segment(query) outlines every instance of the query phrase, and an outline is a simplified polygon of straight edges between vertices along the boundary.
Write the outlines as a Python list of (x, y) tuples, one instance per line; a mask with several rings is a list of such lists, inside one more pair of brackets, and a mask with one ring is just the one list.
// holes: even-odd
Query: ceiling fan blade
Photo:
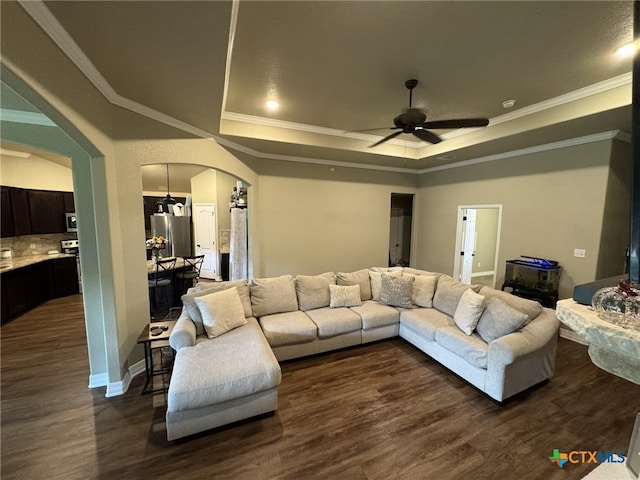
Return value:
[(437, 129), (453, 129), (458, 128), (479, 127), (483, 127), (489, 125), (489, 120), (485, 118), (470, 118), (466, 119), (461, 119), (441, 120), (425, 122), (422, 126), (426, 128)]
[(400, 130), (398, 131), (393, 133), (387, 136), (375, 143), (369, 146), (369, 148), (371, 148), (379, 145), (389, 140), (394, 138), (399, 135), (403, 133), (403, 132), (404, 131)]
[(427, 142), (434, 144), (440, 143), (443, 140), (439, 136), (427, 130), (421, 129), (415, 129), (412, 133), (419, 138)]
[(358, 130), (349, 130), (344, 132), (347, 133), (361, 133), (373, 131), (386, 130), (392, 129), (393, 130), (394, 130), (400, 127), (392, 127), (386, 126), (384, 127), (374, 128)]

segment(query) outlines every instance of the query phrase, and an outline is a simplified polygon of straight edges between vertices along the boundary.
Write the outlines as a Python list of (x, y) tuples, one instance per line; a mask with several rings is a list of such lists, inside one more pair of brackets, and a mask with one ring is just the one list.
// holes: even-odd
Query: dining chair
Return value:
[(155, 262), (153, 272), (149, 275), (148, 282), (149, 293), (150, 297), (151, 313), (157, 310), (157, 289), (162, 288), (164, 293), (165, 301), (168, 307), (170, 307), (169, 300), (166, 290), (173, 282), (173, 277), (176, 261), (176, 257), (171, 257), (173, 258), (160, 259)]
[(184, 261), (184, 269), (176, 272), (176, 277), (181, 280), (180, 291), (183, 294), (185, 290), (185, 283), (190, 282), (187, 288), (192, 287), (194, 283), (198, 283), (201, 270), (204, 259), (204, 255), (198, 255), (194, 256), (187, 256), (181, 257)]

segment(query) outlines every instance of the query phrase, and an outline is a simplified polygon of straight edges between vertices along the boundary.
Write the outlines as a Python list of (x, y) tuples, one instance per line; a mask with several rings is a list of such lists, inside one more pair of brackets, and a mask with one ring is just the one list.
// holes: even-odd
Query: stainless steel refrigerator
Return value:
[(163, 257), (183, 257), (192, 255), (191, 228), (191, 216), (176, 216), (168, 214), (155, 214), (150, 217), (151, 223), (152, 236), (158, 236), (163, 235), (166, 239), (166, 248), (160, 251)]

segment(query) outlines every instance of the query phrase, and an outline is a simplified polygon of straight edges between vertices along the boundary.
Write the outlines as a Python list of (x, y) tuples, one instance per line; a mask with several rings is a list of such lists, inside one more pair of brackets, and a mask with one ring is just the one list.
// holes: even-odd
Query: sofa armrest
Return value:
[(169, 343), (172, 348), (177, 351), (184, 347), (194, 346), (196, 342), (196, 328), (194, 323), (189, 316), (187, 311), (184, 307), (169, 338)]
[(550, 342), (554, 337), (558, 335), (559, 321), (555, 315), (555, 311), (545, 307), (542, 312), (533, 320), (527, 325), (519, 331), (504, 336), (495, 340), (489, 344), (488, 353), (489, 363), (500, 363), (506, 365), (514, 363), (520, 357), (525, 356), (542, 348)]

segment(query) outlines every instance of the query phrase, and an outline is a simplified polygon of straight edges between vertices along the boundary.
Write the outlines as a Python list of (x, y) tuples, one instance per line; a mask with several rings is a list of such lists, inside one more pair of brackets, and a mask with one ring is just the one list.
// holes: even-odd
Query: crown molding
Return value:
[(472, 165), (489, 162), (552, 150), (564, 148), (616, 138), (620, 131), (615, 130), (560, 141), (511, 151), (463, 161), (440, 166), (426, 168), (418, 171), (419, 174), (424, 174)]
[[(41, 0), (19, 0), (20, 5), (71, 60), (109, 102), (120, 107), (228, 148), (259, 158), (362, 169), (421, 174), (512, 157), (542, 151), (612, 138), (609, 132), (538, 146), (420, 170), (397, 167), (390, 167), (267, 153), (248, 148), (144, 105), (119, 95), (111, 86)], [(340, 130), (235, 113), (226, 111), (226, 96), (239, 4), (239, 0), (233, 0), (225, 81), (221, 119), (225, 119), (254, 124), (369, 141), (382, 138), (378, 136)], [(491, 119), (489, 125), (495, 125), (539, 112), (631, 83), (633, 74), (628, 73), (613, 78)], [(425, 142), (413, 142), (409, 146), (406, 141), (394, 139), (389, 142), (413, 149), (418, 149), (429, 144)], [(475, 129), (460, 129), (441, 135), (445, 140), (473, 132)]]

